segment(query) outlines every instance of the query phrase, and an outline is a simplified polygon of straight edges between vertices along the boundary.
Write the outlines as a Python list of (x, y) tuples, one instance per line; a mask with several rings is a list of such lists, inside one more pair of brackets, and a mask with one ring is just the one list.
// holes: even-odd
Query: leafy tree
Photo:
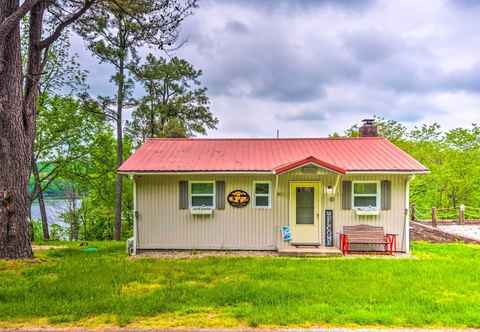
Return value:
[[(416, 203), (419, 210), (428, 211), (431, 207), (450, 208), (455, 208), (462, 204), (478, 207), (480, 199), (480, 126), (474, 125), (470, 128), (457, 128), (444, 132), (438, 123), (416, 127), (409, 130), (399, 122), (392, 120), (386, 120), (377, 116), (376, 120), (380, 136), (386, 137), (401, 148), (406, 151), (431, 170), (429, 174), (416, 177), (410, 186), (411, 201)], [(345, 132), (347, 136), (358, 136), (358, 126), (353, 126)]]
[[(32, 168), (32, 154), (35, 137), (37, 108), (39, 92), (39, 83), (44, 70), (49, 48), (61, 35), (63, 31), (91, 8), (96, 0), (57, 0), (53, 1), (41, 0), (1, 0), (0, 5), (0, 131), (2, 136), (0, 140), (0, 216), (0, 257), (15, 258), (31, 257), (32, 253), (28, 223), (28, 183)], [(23, 18), (29, 16), (26, 68), (22, 66), (20, 24)], [(46, 21), (50, 23), (46, 29)]]
[[(115, 213), (115, 184), (116, 174), (115, 170), (116, 164), (116, 140), (113, 134), (113, 130), (106, 130), (98, 132), (89, 152), (88, 158), (83, 159), (77, 166), (80, 173), (75, 180), (78, 190), (83, 192), (81, 206), (77, 211), (78, 223), (78, 235), (80, 240), (101, 240), (114, 238), (114, 229), (113, 224)], [(122, 238), (131, 237), (133, 220), (132, 209), (132, 185), (130, 180), (126, 180), (124, 184), (123, 206), (122, 217), (124, 221), (124, 227), (122, 227)], [(131, 142), (126, 138), (124, 148), (124, 158), (131, 152)]]
[[(35, 137), (37, 109), (39, 92), (39, 83), (44, 71), (49, 49), (68, 27), (73, 26), (84, 14), (105, 12), (101, 8), (108, 8), (110, 2), (122, 6), (132, 2), (113, 0), (27, 0), (23, 1), (13, 0), (1, 0), (0, 6), (0, 132), (2, 136), (0, 140), (0, 219), (0, 257), (15, 258), (32, 257), (32, 251), (28, 223), (28, 183), (32, 168), (32, 154)], [(173, 0), (153, 0), (151, 1), (135, 1), (137, 8), (154, 9), (159, 20), (153, 20), (151, 15), (132, 15), (125, 9), (125, 15), (131, 18), (127, 23), (135, 22), (144, 25), (152, 24), (152, 20), (162, 22), (162, 28), (155, 31), (166, 31), (165, 36), (173, 36), (179, 23), (185, 16), (185, 8), (192, 8), (192, 3), (184, 6)], [(20, 22), (28, 15), (28, 55), (25, 62), (27, 67), (22, 67), (21, 50)], [(110, 26), (114, 30), (108, 19), (102, 27)]]
[[(78, 54), (71, 55), (69, 51), (71, 46), (68, 31), (62, 35), (49, 47), (44, 59), (44, 73), (39, 82), (39, 99), (37, 115), (40, 119), (44, 113), (41, 111), (47, 107), (52, 98), (49, 96), (66, 94), (71, 95), (75, 92), (78, 94), (86, 93), (87, 88), (86, 79), (87, 72), (81, 69), (78, 60)], [(44, 181), (43, 184), (38, 165), (39, 161), (38, 158), (45, 149), (44, 144), (51, 147), (52, 141), (39, 140), (38, 137), (45, 128), (37, 127), (36, 136), (32, 158), (32, 173), (34, 186), (30, 193), (30, 210), (34, 201), (38, 199), (43, 231), (43, 240), (49, 240), (48, 221), (45, 204), (44, 193), (53, 181)], [(25, 17), (22, 23), (22, 61), (25, 68), (27, 64), (28, 50), (26, 47), (29, 33), (27, 29), (28, 21)], [(43, 173), (53, 172), (44, 176), (46, 179), (50, 178), (54, 179), (57, 176), (51, 177), (56, 168), (50, 167), (51, 163), (49, 162), (41, 168)], [(59, 144), (65, 145), (67, 141), (59, 140), (53, 140)], [(62, 135), (63, 130), (56, 132), (68, 141), (68, 137)]]
[[(116, 84), (116, 93), (115, 100), (104, 98), (104, 105), (109, 107), (105, 108), (116, 125), (117, 145), (117, 168), (123, 161), (123, 114), (125, 103), (131, 92), (133, 82), (128, 76), (128, 64), (132, 58), (136, 56), (138, 48), (144, 46), (155, 46), (162, 49), (173, 45), (177, 38), (177, 34), (180, 24), (196, 5), (196, 0), (173, 1), (169, 0), (140, 0), (134, 1), (121, 0), (117, 1), (102, 2), (97, 9), (83, 16), (77, 30), (88, 42), (89, 49), (99, 58), (101, 63), (107, 63), (113, 65), (116, 71), (111, 80)], [(117, 174), (115, 190), (116, 204), (115, 223), (115, 239), (119, 241), (121, 234), (122, 199), (122, 175)], [(110, 108), (115, 104), (115, 109)]]
[(218, 119), (212, 115), (209, 109), (209, 99), (206, 94), (207, 89), (201, 85), (200, 78), (202, 74), (201, 70), (197, 70), (185, 60), (175, 57), (168, 61), (163, 58), (157, 58), (150, 53), (146, 58), (146, 63), (142, 65), (136, 64), (132, 69), (137, 80), (141, 81), (147, 94), (142, 98), (138, 106), (132, 114), (132, 121), (127, 124), (127, 132), (133, 138), (135, 145), (140, 145), (148, 137), (184, 137), (196, 134), (205, 134), (207, 129), (215, 129)]
[(177, 118), (173, 118), (169, 120), (168, 120), (164, 126), (160, 134), (160, 137), (177, 138), (184, 138), (188, 136), (188, 131), (184, 124)]
[[(35, 189), (33, 193), (38, 195), (40, 203), (43, 203), (43, 193), (58, 179), (67, 180), (66, 192), (76, 192), (72, 187), (77, 171), (74, 166), (89, 157), (90, 150), (95, 142), (97, 133), (110, 128), (105, 124), (105, 116), (91, 111), (94, 106), (90, 101), (67, 96), (58, 96), (50, 97), (43, 94), (37, 121), (37, 132), (33, 160), (41, 160), (39, 164), (34, 166)], [(46, 221), (42, 218), (44, 233), (44, 239), (48, 239), (48, 225), (44, 225)]]
[[(388, 139), (393, 142), (398, 142), (403, 140), (406, 138), (407, 128), (399, 122), (394, 120), (388, 120), (382, 117), (377, 117), (379, 116), (374, 115), (375, 124), (376, 124), (379, 135)], [(355, 124), (345, 131), (345, 136), (350, 137), (358, 137), (359, 133), (359, 125)]]

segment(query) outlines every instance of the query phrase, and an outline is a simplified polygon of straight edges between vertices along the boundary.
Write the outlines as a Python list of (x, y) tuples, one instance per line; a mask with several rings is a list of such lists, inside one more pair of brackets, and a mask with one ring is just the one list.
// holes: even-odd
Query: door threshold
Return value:
[(299, 242), (292, 242), (291, 245), (295, 247), (320, 247), (321, 245), (321, 243), (319, 242), (305, 242), (307, 243)]

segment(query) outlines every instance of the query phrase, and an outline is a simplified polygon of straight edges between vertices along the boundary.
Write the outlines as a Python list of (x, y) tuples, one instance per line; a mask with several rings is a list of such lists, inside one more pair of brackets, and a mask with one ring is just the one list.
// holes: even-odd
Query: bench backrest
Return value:
[(358, 241), (365, 242), (363, 243), (370, 242), (374, 243), (379, 242), (383, 241), (385, 237), (384, 234), (384, 228), (380, 226), (362, 225), (356, 225), (354, 226), (343, 226), (343, 233), (348, 236), (349, 241), (353, 242)]

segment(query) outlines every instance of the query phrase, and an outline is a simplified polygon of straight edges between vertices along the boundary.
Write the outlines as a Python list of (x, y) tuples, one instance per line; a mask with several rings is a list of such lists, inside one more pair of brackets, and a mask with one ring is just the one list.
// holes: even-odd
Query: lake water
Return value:
[[(67, 200), (63, 199), (46, 199), (45, 201), (48, 223), (51, 224), (63, 224), (63, 220), (61, 216), (63, 212), (64, 214), (68, 209), (68, 204)], [(38, 202), (36, 200), (32, 205), (32, 218), (37, 220), (41, 219), (40, 211)], [(80, 199), (77, 204), (77, 206), (80, 206)]]

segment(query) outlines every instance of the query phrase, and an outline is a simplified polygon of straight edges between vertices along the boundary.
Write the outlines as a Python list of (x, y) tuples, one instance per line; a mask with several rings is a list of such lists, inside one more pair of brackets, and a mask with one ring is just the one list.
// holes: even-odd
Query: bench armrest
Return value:
[(389, 245), (390, 253), (393, 253), (395, 250), (396, 252), (396, 244), (397, 234), (389, 233), (388, 232), (385, 236), (385, 238)]
[(339, 232), (340, 245), (340, 249), (344, 255), (345, 254), (348, 253), (349, 246), (348, 245), (348, 237), (346, 234), (340, 233)]

